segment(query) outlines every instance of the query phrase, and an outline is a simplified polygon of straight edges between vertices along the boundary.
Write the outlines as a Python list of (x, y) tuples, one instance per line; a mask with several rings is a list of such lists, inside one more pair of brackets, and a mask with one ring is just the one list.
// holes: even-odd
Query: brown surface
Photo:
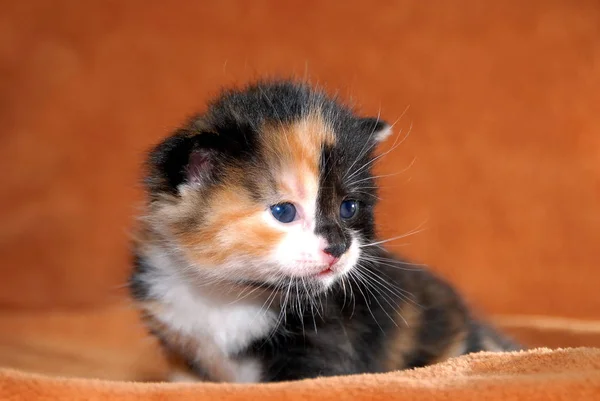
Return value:
[[(491, 314), (548, 315), (588, 319), (599, 318), (600, 239), (600, 4), (596, 1), (460, 1), (367, 3), (301, 2), (294, 6), (275, 1), (231, 2), (180, 1), (177, 6), (159, 2), (0, 1), (0, 158), (2, 167), (0, 210), (0, 308), (6, 310), (0, 328), (4, 356), (0, 352), (0, 364), (36, 369), (14, 355), (20, 341), (53, 332), (57, 352), (79, 352), (79, 342), (60, 330), (73, 326), (90, 329), (89, 347), (108, 347), (106, 357), (113, 351), (111, 337), (123, 337), (117, 348), (132, 352), (122, 358), (89, 358), (92, 373), (113, 365), (117, 377), (138, 377), (136, 372), (119, 370), (145, 352), (137, 347), (141, 331), (126, 333), (137, 322), (103, 314), (102, 325), (77, 317), (55, 320), (55, 314), (101, 310), (121, 298), (128, 270), (128, 233), (140, 192), (138, 181), (143, 152), (193, 111), (198, 110), (222, 86), (266, 75), (304, 75), (357, 100), (367, 114), (381, 114), (392, 123), (411, 105), (396, 129), (413, 127), (410, 137), (391, 155), (385, 157), (379, 170), (386, 175), (411, 167), (400, 174), (383, 178), (382, 229), (385, 237), (404, 233), (426, 220), (425, 231), (395, 244), (411, 243), (397, 249), (419, 261), (426, 262), (457, 284), (477, 309)], [(519, 329), (526, 340), (539, 345), (598, 344), (598, 335), (544, 337), (538, 328)], [(37, 370), (63, 373), (63, 369), (46, 361)], [(16, 316), (19, 309), (39, 310)], [(26, 331), (13, 331), (15, 324)]]
[(522, 353), (490, 354), (486, 353), (464, 356), (428, 368), (378, 375), (359, 375), (292, 382), (288, 383), (248, 385), (222, 384), (146, 384), (51, 378), (10, 371), (0, 371), (0, 398), (16, 401), (37, 399), (52, 400), (121, 400), (125, 401), (142, 400), (225, 400), (315, 400), (353, 400), (357, 399), (418, 401), (471, 400), (533, 401), (540, 400), (597, 400), (600, 395), (600, 349), (579, 348), (553, 351), (543, 349)]
[(148, 334), (132, 308), (122, 305), (116, 305), (109, 308), (46, 312), (7, 312), (0, 314), (0, 366), (51, 375), (98, 378), (110, 380), (145, 381), (165, 379), (167, 370), (165, 361), (155, 339)]

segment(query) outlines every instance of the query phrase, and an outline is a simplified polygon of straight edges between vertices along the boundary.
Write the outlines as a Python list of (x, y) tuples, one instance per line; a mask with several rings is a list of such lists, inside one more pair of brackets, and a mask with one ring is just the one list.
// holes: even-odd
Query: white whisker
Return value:
[(369, 282), (368, 278), (363, 275), (358, 269), (356, 273), (363, 277), (363, 281), (366, 285), (365, 284), (365, 289), (370, 293), (377, 303), (381, 309), (395, 326), (398, 327), (396, 322), (388, 313), (383, 306), (379, 301), (378, 297), (371, 291), (369, 287), (373, 288), (373, 290), (377, 292), (392, 309), (396, 310), (400, 307), (397, 304), (393, 305), (387, 300), (385, 295)]
[[(362, 259), (370, 262), (374, 264), (378, 264), (394, 268), (401, 270), (410, 271), (421, 271), (425, 267), (428, 265), (393, 260), (391, 261), (382, 260), (375, 257), (363, 256)], [(402, 267), (404, 266), (411, 266), (409, 267)]]
[(363, 147), (357, 156), (354, 161), (346, 171), (343, 176), (342, 178), (346, 178), (346, 176), (348, 173), (356, 163), (361, 158), (371, 149), (377, 144), (376, 142), (371, 144), (365, 153), (365, 148), (371, 141), (371, 139), (380, 120), (381, 111), (380, 107), (377, 117), (376, 122), (373, 128), (370, 133), (368, 138)]
[(358, 281), (359, 280), (358, 276), (355, 276), (356, 271), (351, 270), (349, 273), (349, 277), (355, 281), (357, 288), (362, 295), (365, 301), (365, 305), (366, 305), (368, 310), (374, 321), (381, 331), (381, 332), (385, 334), (384, 330), (383, 329), (377, 320), (370, 307), (370, 300), (365, 294), (362, 290), (360, 285)]
[(399, 239), (405, 238), (419, 233), (425, 231), (424, 229), (419, 229), (421, 230), (415, 230), (402, 235), (397, 236), (387, 239), (361, 245), (360, 244), (360, 248), (363, 248), (377, 245), (382, 244)]
[[(405, 136), (398, 143), (398, 139), (403, 131), (400, 130), (391, 148), (387, 151), (375, 157), (367, 162), (362, 166), (355, 170), (351, 175), (347, 177), (349, 179), (356, 175), (367, 167), (375, 162), (381, 158), (385, 157), (385, 156), (393, 151), (405, 141), (409, 136), (412, 130), (412, 122)], [(409, 108), (407, 107), (405, 111)], [(344, 174), (344, 178), (347, 178), (345, 176)], [(396, 121), (394, 124), (395, 125)]]
[(370, 176), (360, 179), (351, 182), (346, 185), (351, 186), (358, 184), (358, 183), (370, 180), (374, 180), (378, 178), (381, 178), (394, 176), (402, 174), (412, 167), (416, 161), (416, 157), (414, 157), (407, 167), (406, 167), (402, 170), (394, 173), (378, 175), (376, 176)]

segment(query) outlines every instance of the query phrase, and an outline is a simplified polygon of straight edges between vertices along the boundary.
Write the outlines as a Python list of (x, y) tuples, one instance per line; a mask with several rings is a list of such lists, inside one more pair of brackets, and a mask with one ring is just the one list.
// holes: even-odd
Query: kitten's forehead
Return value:
[(318, 111), (313, 111), (291, 123), (286, 124), (273, 122), (265, 125), (261, 131), (262, 143), (267, 157), (274, 168), (287, 168), (285, 167), (307, 168), (314, 172), (319, 171), (319, 163), (322, 150), (325, 146), (333, 146), (335, 142), (335, 136), (332, 128)]
[(261, 131), (261, 137), (264, 155), (269, 167), (269, 171), (273, 174), (277, 189), (282, 195), (287, 195), (306, 200), (316, 198), (323, 165), (322, 161), (323, 150), (333, 148), (336, 143), (336, 137), (333, 128), (322, 115), (319, 111), (311, 111), (296, 121), (286, 124), (266, 124)]

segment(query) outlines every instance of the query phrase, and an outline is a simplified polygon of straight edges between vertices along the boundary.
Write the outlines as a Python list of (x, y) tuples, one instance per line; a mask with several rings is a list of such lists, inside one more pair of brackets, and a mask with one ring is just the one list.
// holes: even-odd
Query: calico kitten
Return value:
[(264, 382), (369, 372), (383, 372), (432, 364), (458, 355), (483, 350), (513, 350), (516, 346), (473, 318), (454, 289), (428, 271), (394, 257), (380, 245), (375, 233), (374, 208), (377, 198), (371, 169), (376, 145), (390, 135), (390, 126), (379, 119), (358, 117), (350, 108), (305, 84), (283, 81), (258, 83), (245, 88), (224, 92), (203, 115), (198, 115), (156, 147), (149, 155), (146, 182), (148, 202), (135, 243), (135, 266), (130, 283), (132, 293), (152, 333), (158, 337), (179, 372), (187, 371), (202, 380), (236, 382)]

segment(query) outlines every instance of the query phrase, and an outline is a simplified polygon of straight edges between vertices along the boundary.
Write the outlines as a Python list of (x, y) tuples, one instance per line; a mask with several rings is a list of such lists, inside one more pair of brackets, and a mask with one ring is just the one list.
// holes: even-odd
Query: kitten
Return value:
[(203, 114), (197, 116), (157, 146), (149, 155), (146, 182), (148, 202), (135, 243), (135, 266), (130, 283), (132, 293), (152, 333), (157, 336), (173, 362), (174, 372), (187, 372), (201, 380), (235, 382), (265, 382), (370, 372), (380, 372), (424, 366), (463, 354), (483, 350), (511, 350), (519, 348), (489, 328), (473, 319), (458, 294), (446, 283), (428, 271), (394, 257), (383, 248), (377, 238), (373, 211), (377, 198), (371, 168), (374, 161), (374, 147), (390, 135), (390, 126), (379, 119), (360, 117), (344, 105), (305, 84), (283, 81), (257, 83), (240, 90), (225, 91)]

